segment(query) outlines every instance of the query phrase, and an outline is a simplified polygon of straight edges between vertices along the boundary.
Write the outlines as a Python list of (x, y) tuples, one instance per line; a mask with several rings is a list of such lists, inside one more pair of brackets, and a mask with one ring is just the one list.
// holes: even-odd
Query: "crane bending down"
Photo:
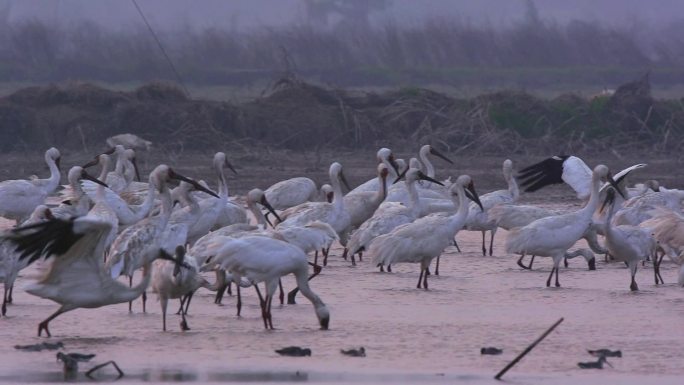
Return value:
[(298, 247), (283, 241), (271, 238), (255, 236), (227, 240), (213, 257), (208, 258), (201, 270), (205, 271), (213, 269), (214, 265), (218, 265), (221, 269), (232, 272), (233, 281), (244, 287), (258, 284), (260, 282), (265, 282), (266, 288), (266, 298), (260, 298), (263, 319), (265, 328), (273, 328), (271, 313), (271, 305), (274, 294), (278, 286), (279, 278), (290, 273), (294, 274), (300, 291), (313, 304), (321, 329), (328, 329), (330, 318), (329, 310), (321, 299), (309, 288), (308, 273), (309, 265), (306, 254)]
[[(46, 259), (53, 256), (51, 264), (46, 274), (39, 280), (26, 287), (28, 293), (57, 302), (61, 305), (59, 309), (38, 325), (38, 337), (45, 330), (47, 337), (51, 336), (48, 326), (49, 322), (63, 313), (78, 308), (94, 308), (131, 301), (142, 294), (150, 282), (149, 270), (151, 261), (145, 264), (143, 275), (144, 279), (135, 287), (130, 288), (111, 278), (104, 268), (103, 261), (105, 239), (111, 228), (110, 223), (88, 216), (66, 220), (55, 219), (14, 229), (2, 235), (18, 245), (16, 249), (20, 254), (20, 260), (27, 259), (31, 263), (44, 255)], [(172, 258), (157, 250), (156, 258)]]

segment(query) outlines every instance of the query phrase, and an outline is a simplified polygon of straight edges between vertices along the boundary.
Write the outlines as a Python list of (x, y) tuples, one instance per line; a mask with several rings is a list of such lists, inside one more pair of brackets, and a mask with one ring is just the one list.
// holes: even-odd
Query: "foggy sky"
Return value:
[[(173, 29), (180, 26), (201, 29), (212, 27), (231, 29), (259, 28), (265, 26), (275, 26), (306, 21), (302, 0), (138, 0), (139, 4), (152, 24), (159, 29)], [(684, 19), (684, 0), (536, 0), (535, 4), (542, 18), (562, 23), (575, 19), (597, 21), (612, 26), (641, 24), (655, 27), (664, 26)], [(391, 6), (386, 12), (375, 14), (372, 20), (376, 22), (391, 21), (408, 24), (421, 22), (430, 17), (457, 18), (475, 23), (486, 23), (490, 25), (504, 25), (521, 19), (525, 13), (525, 0), (393, 0)], [(142, 22), (132, 3), (126, 0), (0, 0), (0, 4), (9, 5), (8, 22), (34, 18), (53, 23), (66, 25), (83, 20), (91, 21), (108, 28), (125, 29)]]

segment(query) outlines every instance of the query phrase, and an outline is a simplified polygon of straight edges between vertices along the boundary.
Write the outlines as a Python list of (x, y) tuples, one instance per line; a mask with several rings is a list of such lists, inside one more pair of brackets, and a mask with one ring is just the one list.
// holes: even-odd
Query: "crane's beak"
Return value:
[(141, 180), (139, 170), (137, 163), (136, 157), (131, 158), (131, 162), (133, 165), (135, 173), (136, 178), (139, 183)]
[[(263, 206), (268, 209), (269, 212), (273, 214), (278, 221), (278, 222), (282, 222), (281, 218), (280, 218), (275, 210), (267, 200), (265, 196), (262, 196), (260, 203)], [(273, 224), (267, 219), (267, 222), (274, 228)]]
[(231, 163), (226, 159), (225, 162), (224, 166), (227, 167), (237, 175), (238, 174), (237, 172)]
[(468, 185), (465, 190), (466, 196), (474, 202), (480, 207), (481, 211), (484, 211), (483, 206), (475, 189), (474, 185), (475, 184), (471, 181)]
[(615, 199), (615, 188), (609, 188), (606, 193), (606, 196), (602, 205), (601, 204), (600, 212), (604, 212), (605, 208), (609, 205), (613, 203)]
[(202, 191), (219, 199), (219, 196), (215, 193), (209, 189), (203, 186), (196, 181), (190, 178), (181, 175), (176, 172), (169, 167), (169, 177), (177, 180), (184, 181), (194, 186), (195, 190)]
[(399, 166), (395, 159), (394, 155), (392, 154), (390, 154), (389, 158), (388, 156), (388, 161), (395, 171), (397, 175), (401, 173), (400, 169), (399, 171)]
[(439, 152), (431, 146), (430, 147), (430, 153), (446, 161), (451, 164), (454, 164), (454, 162), (441, 153)]
[(98, 156), (94, 158), (94, 159), (87, 163), (82, 166), (84, 169), (92, 167), (98, 164), (99, 164), (99, 156)]
[(619, 187), (618, 184), (621, 180), (620, 178), (620, 181), (615, 181), (613, 178), (611, 173), (609, 172), (608, 171), (607, 179), (608, 181), (622, 197), (623, 199), (627, 199)]
[(81, 178), (84, 179), (89, 180), (93, 182), (108, 188), (108, 185), (104, 182), (103, 182), (89, 174), (83, 169), (82, 173), (81, 174)]
[(401, 180), (404, 179), (406, 174), (409, 169), (408, 167), (407, 169), (400, 173), (392, 184), (394, 184), (393, 185), (397, 183)]
[(388, 172), (387, 168), (383, 168), (381, 175), (382, 181), (382, 187), (383, 201), (387, 196), (387, 180)]
[(341, 171), (340, 170), (339, 177), (340, 179), (348, 191), (352, 191), (351, 190), (350, 186), (343, 172)]
[(419, 179), (428, 181), (439, 185), (444, 186), (444, 184), (439, 181), (435, 180), (435, 179), (430, 177), (426, 175), (421, 171), (418, 171), (418, 175)]

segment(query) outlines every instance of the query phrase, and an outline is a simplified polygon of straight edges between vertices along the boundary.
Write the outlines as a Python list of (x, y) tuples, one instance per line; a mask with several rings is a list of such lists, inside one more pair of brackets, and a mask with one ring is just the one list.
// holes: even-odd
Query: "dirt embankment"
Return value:
[(159, 147), (173, 149), (210, 149), (229, 146), (266, 146), (274, 148), (321, 150), (326, 148), (349, 149), (368, 149), (386, 145), (396, 148), (414, 148), (416, 143), (431, 143), (457, 153), (520, 154), (547, 152), (656, 151), (677, 150), (684, 141), (684, 105), (681, 100), (655, 100), (651, 97), (648, 76), (622, 86), (613, 94), (594, 97), (590, 100), (574, 95), (565, 95), (552, 100), (544, 100), (521, 92), (505, 91), (483, 95), (472, 99), (457, 99), (422, 88), (406, 88), (380, 94), (325, 88), (310, 84), (293, 77), (280, 79), (258, 99), (239, 104), (188, 99), (181, 90), (169, 84), (153, 83), (129, 92), (112, 91), (88, 84), (76, 83), (59, 86), (30, 87), (0, 99), (0, 149), (6, 151), (44, 148), (51, 145), (67, 149), (79, 149), (102, 145), (107, 137), (124, 132), (134, 133), (153, 141)]

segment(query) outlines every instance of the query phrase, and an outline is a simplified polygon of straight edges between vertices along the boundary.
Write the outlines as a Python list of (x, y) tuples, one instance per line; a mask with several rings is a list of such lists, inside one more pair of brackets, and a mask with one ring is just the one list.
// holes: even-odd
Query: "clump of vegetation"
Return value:
[(102, 146), (106, 137), (123, 132), (135, 133), (151, 140), (163, 148), (216, 149), (232, 145), (243, 146), (255, 145), (298, 150), (377, 148), (386, 144), (398, 149), (415, 147), (415, 143), (430, 143), (455, 152), (516, 153), (594, 151), (614, 150), (620, 152), (631, 149), (665, 151), (678, 149), (684, 141), (684, 105), (681, 100), (654, 100), (651, 96), (648, 76), (619, 87), (614, 94), (587, 99), (574, 95), (564, 95), (550, 100), (540, 99), (526, 93), (505, 91), (482, 95), (471, 99), (459, 99), (421, 88), (406, 88), (384, 93), (362, 93), (310, 84), (290, 75), (276, 82), (257, 99), (239, 104), (188, 99), (184, 92), (170, 84), (151, 84), (129, 92), (112, 91), (83, 83), (27, 88), (0, 99), (0, 149), (7, 151), (50, 146), (80, 149), (87, 146)]

